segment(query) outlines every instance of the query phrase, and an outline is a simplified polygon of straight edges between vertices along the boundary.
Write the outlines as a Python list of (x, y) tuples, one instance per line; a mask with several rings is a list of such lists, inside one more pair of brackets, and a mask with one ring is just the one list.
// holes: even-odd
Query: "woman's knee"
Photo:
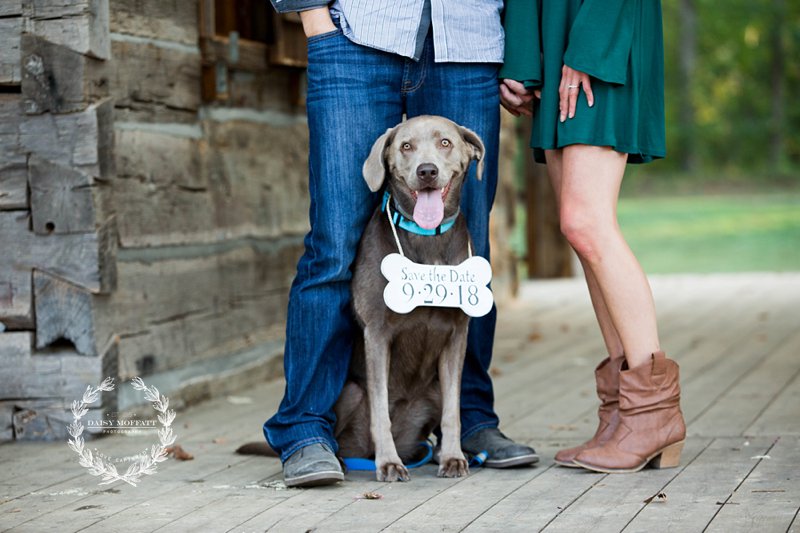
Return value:
[(592, 217), (573, 209), (562, 207), (560, 217), (560, 228), (562, 233), (572, 247), (581, 258), (592, 263), (598, 261), (602, 254), (603, 243), (608, 230), (604, 225)]

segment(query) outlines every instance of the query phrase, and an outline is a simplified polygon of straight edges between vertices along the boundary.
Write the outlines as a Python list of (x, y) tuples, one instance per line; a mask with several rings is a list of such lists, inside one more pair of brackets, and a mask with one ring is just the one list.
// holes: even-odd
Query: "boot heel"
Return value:
[(664, 448), (651, 462), (651, 466), (656, 469), (669, 468), (673, 468), (678, 466), (680, 462), (680, 458), (685, 441), (681, 441)]

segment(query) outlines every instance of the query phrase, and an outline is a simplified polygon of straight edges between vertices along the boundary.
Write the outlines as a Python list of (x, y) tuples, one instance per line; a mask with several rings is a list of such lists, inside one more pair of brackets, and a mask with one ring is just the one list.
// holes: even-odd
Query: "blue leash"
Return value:
[[(374, 460), (363, 458), (341, 458), (349, 471), (376, 471), (376, 466)], [(412, 469), (420, 467), (431, 462), (433, 457), (433, 444), (429, 441), (419, 443), (419, 446), (427, 448), (425, 456), (420, 460), (411, 464), (405, 465), (407, 469)], [(468, 464), (472, 467), (478, 467), (482, 466), (488, 457), (487, 451), (482, 451), (471, 458)]]

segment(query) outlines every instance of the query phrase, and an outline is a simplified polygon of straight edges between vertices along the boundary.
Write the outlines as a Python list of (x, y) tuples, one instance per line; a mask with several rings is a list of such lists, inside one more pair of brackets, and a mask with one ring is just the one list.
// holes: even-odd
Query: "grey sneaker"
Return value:
[(479, 431), (462, 441), (462, 451), (471, 458), (485, 451), (488, 457), (482, 466), (492, 468), (505, 468), (535, 464), (539, 462), (539, 457), (533, 448), (516, 443), (505, 436), (496, 428), (486, 428)]
[(316, 443), (300, 449), (290, 456), (283, 465), (284, 481), (287, 487), (311, 487), (331, 484), (344, 480), (344, 475), (340, 463), (330, 448), (326, 444)]

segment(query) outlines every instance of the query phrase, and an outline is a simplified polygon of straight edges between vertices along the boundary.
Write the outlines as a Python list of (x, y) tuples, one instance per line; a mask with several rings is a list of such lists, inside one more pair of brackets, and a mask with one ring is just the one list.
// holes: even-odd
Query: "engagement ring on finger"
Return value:
[(571, 89), (575, 89), (579, 88), (579, 85), (568, 85), (568, 88)]

